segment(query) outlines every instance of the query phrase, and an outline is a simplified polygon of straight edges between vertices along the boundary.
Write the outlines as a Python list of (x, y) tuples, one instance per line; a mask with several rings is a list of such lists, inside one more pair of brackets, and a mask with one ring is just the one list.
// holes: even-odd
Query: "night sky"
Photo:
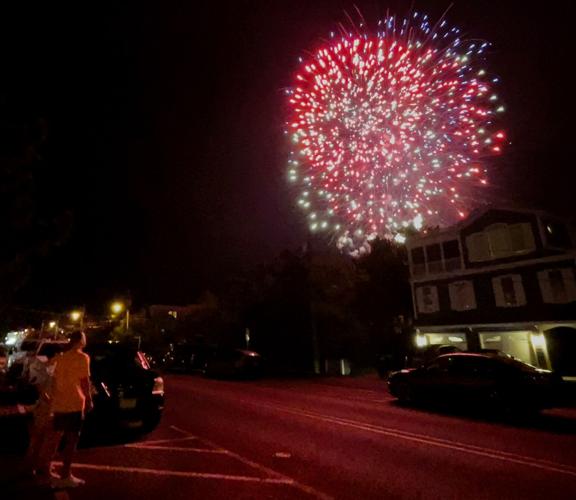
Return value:
[[(55, 200), (75, 215), (71, 235), (63, 246), (35, 266), (33, 277), (17, 299), (24, 304), (62, 308), (72, 304), (101, 304), (116, 293), (130, 293), (138, 303), (193, 302), (203, 288), (217, 288), (228, 276), (270, 259), (286, 248), (295, 248), (307, 239), (285, 181), (286, 143), (283, 134), (283, 88), (288, 85), (299, 54), (316, 45), (353, 9), (351, 2), (321, 0), (251, 1), (190, 2), (66, 2), (60, 7), (18, 2), (18, 11), (2, 7), (0, 17), (3, 98), (14, 100), (46, 117), (50, 131), (45, 166)], [(548, 209), (569, 217), (574, 217), (572, 145), (573, 86), (569, 69), (573, 55), (571, 17), (563, 8), (540, 3), (471, 1), (455, 1), (447, 19), (471, 35), (494, 43), (488, 66), (502, 78), (501, 94), (507, 107), (504, 123), (513, 144), (491, 173), (491, 199), (500, 203), (522, 202), (525, 206)], [(389, 11), (403, 14), (411, 2), (355, 1), (369, 23)], [(449, 2), (416, 1), (415, 8), (437, 18), (448, 6)]]

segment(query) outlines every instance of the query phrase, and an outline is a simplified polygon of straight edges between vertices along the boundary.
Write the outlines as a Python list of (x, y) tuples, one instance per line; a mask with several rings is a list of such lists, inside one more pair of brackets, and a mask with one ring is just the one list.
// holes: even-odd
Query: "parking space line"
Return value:
[[(333, 500), (333, 497), (319, 491), (314, 488), (301, 483), (283, 474), (277, 472), (267, 467), (257, 463), (229, 450), (226, 450), (228, 455), (249, 466), (267, 474), (279, 481), (284, 481), (284, 484), (288, 484), (311, 496), (315, 497), (322, 500)], [(203, 438), (200, 440), (216, 449), (225, 449), (208, 440)], [(172, 429), (187, 436), (188, 432), (175, 426), (171, 425)]]
[(229, 454), (227, 450), (219, 449), (194, 448), (180, 447), (164, 446), (146, 445), (130, 444), (123, 447), (130, 448), (140, 449), (157, 450), (176, 451), (187, 452), (204, 453), (221, 454)]
[[(209, 479), (248, 482), (253, 482), (271, 484), (294, 485), (294, 481), (289, 478), (265, 478), (250, 476), (243, 476), (212, 473), (191, 472), (144, 468), (120, 466), (114, 466), (93, 464), (81, 463), (74, 463), (72, 468), (113, 472), (135, 473), (169, 477), (181, 477), (186, 478)], [(61, 462), (54, 462), (58, 465), (61, 465)]]
[[(190, 435), (186, 437), (179, 437), (167, 439), (160, 439), (154, 440), (142, 441), (138, 444), (148, 444), (152, 445), (180, 441), (199, 439), (199, 438), (195, 436)], [(126, 445), (123, 446), (133, 446), (130, 444)]]

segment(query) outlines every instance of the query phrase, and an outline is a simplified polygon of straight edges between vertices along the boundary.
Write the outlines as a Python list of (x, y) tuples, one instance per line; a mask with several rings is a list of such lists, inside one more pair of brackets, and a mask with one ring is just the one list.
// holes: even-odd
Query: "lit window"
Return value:
[(566, 268), (562, 269), (555, 269), (542, 271), (537, 274), (543, 301), (545, 303), (567, 303), (576, 301), (576, 281), (573, 268)]
[(509, 226), (510, 243), (511, 251), (514, 253), (527, 253), (535, 250), (536, 248), (532, 226), (530, 223), (513, 224)]
[(526, 299), (522, 279), (520, 275), (511, 274), (509, 275), (497, 277), (492, 279), (492, 282), (496, 305), (498, 307), (517, 307), (526, 305)]
[(418, 310), (421, 313), (433, 313), (439, 311), (439, 305), (437, 288), (434, 286), (424, 286), (416, 288), (416, 295)]
[(486, 231), (488, 238), (492, 257), (497, 258), (509, 256), (512, 253), (510, 239), (507, 224), (496, 224), (487, 228)]
[(534, 251), (536, 247), (531, 223), (520, 223), (511, 225), (503, 223), (490, 225), (483, 231), (469, 235), (466, 240), (470, 262), (480, 262), (526, 254)]
[(488, 239), (486, 234), (479, 232), (471, 235), (466, 238), (466, 244), (468, 252), (469, 260), (472, 262), (481, 262), (491, 260), (491, 257)]
[(449, 284), (449, 289), (450, 301), (452, 310), (459, 311), (463, 311), (477, 308), (474, 287), (472, 281), (460, 281)]

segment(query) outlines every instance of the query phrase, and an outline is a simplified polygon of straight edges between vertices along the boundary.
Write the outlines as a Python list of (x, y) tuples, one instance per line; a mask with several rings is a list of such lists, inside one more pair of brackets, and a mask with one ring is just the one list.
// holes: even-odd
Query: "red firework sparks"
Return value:
[(486, 158), (501, 151), (506, 133), (495, 129), (496, 118), (504, 110), (492, 88), (497, 80), (479, 65), (489, 44), (462, 40), (457, 29), (447, 28), (444, 20), (433, 30), (426, 17), (416, 14), (398, 24), (393, 16), (380, 23), (380, 30), (371, 35), (348, 35), (331, 41), (318, 49), (306, 60), (302, 60), (293, 85), (288, 91), (289, 111), (287, 130), (294, 145), (289, 162), (289, 180), (300, 188), (298, 204), (305, 210), (311, 231), (325, 231), (336, 235), (339, 247), (354, 251), (376, 236), (394, 236), (410, 225), (419, 229), (424, 223), (435, 224), (464, 216), (472, 207), (471, 193), (474, 186), (486, 184)]

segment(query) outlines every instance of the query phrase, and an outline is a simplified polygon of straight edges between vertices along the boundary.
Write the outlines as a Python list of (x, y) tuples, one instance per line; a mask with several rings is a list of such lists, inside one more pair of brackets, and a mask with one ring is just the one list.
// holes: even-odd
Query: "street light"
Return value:
[(79, 322), (80, 329), (83, 330), (84, 315), (84, 311), (82, 310), (72, 310), (69, 315), (70, 319), (73, 323), (77, 323)]
[(112, 303), (110, 307), (113, 314), (114, 315), (118, 315), (124, 311), (125, 311), (125, 318), (126, 332), (129, 328), (129, 311), (128, 307), (126, 307), (124, 303), (120, 301), (116, 301)]
[(113, 314), (120, 314), (124, 309), (124, 305), (122, 302), (116, 301), (111, 304), (111, 310)]

